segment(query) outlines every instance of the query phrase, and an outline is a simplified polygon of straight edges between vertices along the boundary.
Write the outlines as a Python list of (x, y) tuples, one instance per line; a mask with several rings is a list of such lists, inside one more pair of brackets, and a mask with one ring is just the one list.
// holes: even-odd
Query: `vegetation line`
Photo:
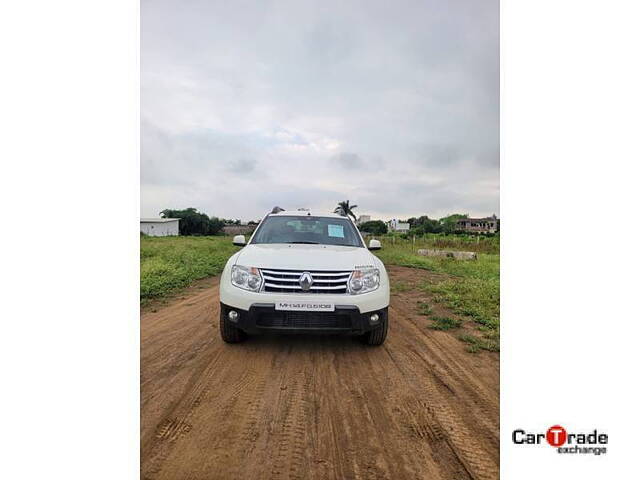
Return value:
[(221, 273), (228, 258), (238, 250), (233, 246), (229, 237), (221, 236), (200, 237), (196, 236), (182, 237), (152, 237), (142, 236), (140, 242), (140, 298), (143, 305), (151, 299), (161, 297), (180, 288), (184, 288), (196, 280)]
[[(419, 268), (447, 275), (441, 281), (425, 281), (419, 288), (430, 295), (435, 303), (441, 303), (458, 315), (471, 321), (477, 326), (478, 337), (465, 336), (464, 341), (470, 344), (469, 351), (477, 351), (481, 349), (495, 351), (499, 350), (500, 300), (500, 258), (498, 253), (479, 253), (476, 261), (462, 261), (450, 258), (426, 257), (418, 254), (413, 242), (402, 242), (390, 243), (386, 241), (382, 250), (375, 252), (385, 264)], [(435, 328), (444, 329), (453, 327), (442, 320), (435, 322)], [(429, 306), (420, 306), (421, 310), (427, 310)], [(499, 242), (498, 236), (490, 242)], [(499, 243), (494, 247), (499, 252)]]

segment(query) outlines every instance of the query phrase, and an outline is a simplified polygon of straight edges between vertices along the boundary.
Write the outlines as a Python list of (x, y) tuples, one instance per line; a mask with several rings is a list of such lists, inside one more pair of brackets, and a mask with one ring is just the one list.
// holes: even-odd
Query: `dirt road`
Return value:
[(392, 295), (389, 336), (383, 347), (366, 347), (347, 337), (323, 336), (276, 336), (252, 337), (244, 344), (226, 345), (219, 339), (217, 278), (202, 282), (168, 305), (143, 311), (141, 334), (141, 450), (143, 479), (195, 480), (222, 479), (494, 479), (498, 478), (499, 452), (499, 354), (484, 352), (470, 354), (454, 334), (427, 329), (428, 320), (417, 313), (417, 299), (428, 299), (427, 295), (412, 288), (430, 273), (393, 266), (388, 271), (397, 287)]

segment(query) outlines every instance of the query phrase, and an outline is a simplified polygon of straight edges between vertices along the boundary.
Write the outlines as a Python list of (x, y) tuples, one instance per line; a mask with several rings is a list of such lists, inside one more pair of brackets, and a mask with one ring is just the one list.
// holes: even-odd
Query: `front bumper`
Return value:
[[(238, 328), (250, 334), (262, 333), (272, 331), (283, 333), (329, 333), (359, 335), (375, 329), (388, 319), (388, 307), (376, 311), (361, 313), (358, 307), (353, 305), (336, 305), (334, 312), (313, 312), (283, 311), (275, 310), (275, 304), (267, 303), (253, 303), (247, 311), (221, 303), (220, 307), (223, 315), (227, 315), (230, 310), (235, 310), (239, 315), (235, 323)], [(378, 322), (371, 322), (371, 316), (375, 313), (379, 316)]]

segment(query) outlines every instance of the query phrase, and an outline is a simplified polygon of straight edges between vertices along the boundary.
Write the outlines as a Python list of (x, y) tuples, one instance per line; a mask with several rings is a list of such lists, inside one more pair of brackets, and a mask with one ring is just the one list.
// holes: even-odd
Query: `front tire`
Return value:
[(382, 320), (381, 324), (376, 328), (362, 335), (361, 339), (364, 344), (372, 346), (380, 346), (385, 342), (387, 334), (388, 328), (388, 318), (386, 315)]
[(225, 308), (221, 304), (220, 311), (220, 318), (219, 322), (220, 334), (224, 342), (229, 343), (238, 343), (242, 342), (247, 339), (247, 334), (242, 330), (236, 327), (227, 317)]

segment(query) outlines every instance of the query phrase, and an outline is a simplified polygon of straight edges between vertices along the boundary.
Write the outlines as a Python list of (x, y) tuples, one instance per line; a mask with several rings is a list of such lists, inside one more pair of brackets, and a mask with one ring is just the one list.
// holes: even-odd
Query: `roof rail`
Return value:
[(271, 214), (276, 214), (286, 210), (278, 206), (274, 206), (271, 212)]

